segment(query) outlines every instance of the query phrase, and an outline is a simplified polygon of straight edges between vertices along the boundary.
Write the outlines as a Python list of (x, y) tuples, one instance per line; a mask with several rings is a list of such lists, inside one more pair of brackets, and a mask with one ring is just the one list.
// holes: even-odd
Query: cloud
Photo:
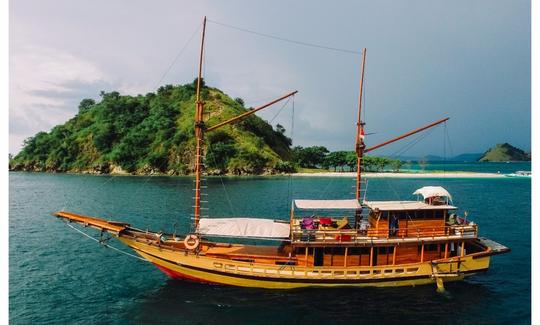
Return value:
[(57, 124), (63, 123), (77, 112), (79, 102), (82, 98), (95, 97), (99, 94), (99, 90), (111, 88), (110, 78), (95, 63), (62, 50), (49, 48), (28, 46), (17, 49), (17, 55), (12, 55), (10, 63), (10, 152), (14, 153), (19, 151), (23, 140), (39, 131), (48, 130)]

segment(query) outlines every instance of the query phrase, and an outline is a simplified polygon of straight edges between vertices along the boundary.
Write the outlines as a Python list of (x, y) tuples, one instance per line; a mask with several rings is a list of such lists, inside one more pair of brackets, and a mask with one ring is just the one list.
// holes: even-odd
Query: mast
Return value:
[(365, 147), (364, 140), (364, 130), (363, 128), (364, 124), (361, 120), (362, 104), (363, 91), (364, 73), (366, 52), (366, 48), (363, 48), (362, 55), (361, 74), (359, 95), (358, 106), (358, 111), (357, 130), (355, 148), (356, 146), (357, 160), (357, 164), (356, 187), (356, 200), (360, 200), (361, 180), (361, 171), (362, 159)]
[(195, 232), (197, 232), (200, 218), (201, 189), (202, 157), (202, 149), (204, 138), (204, 123), (203, 119), (204, 107), (204, 103), (201, 99), (200, 95), (201, 85), (201, 77), (203, 60), (206, 19), (205, 15), (203, 22), (202, 36), (201, 41), (199, 62), (196, 95), (195, 129), (196, 144), (195, 165), (195, 186), (194, 209), (194, 220)]

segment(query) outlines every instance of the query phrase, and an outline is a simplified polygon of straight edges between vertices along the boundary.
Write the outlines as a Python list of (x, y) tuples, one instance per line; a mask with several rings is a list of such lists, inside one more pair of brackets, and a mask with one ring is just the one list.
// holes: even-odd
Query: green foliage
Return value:
[(404, 163), (400, 160), (391, 160), (390, 165), (393, 171), (398, 172), (399, 172), (403, 164)]
[(391, 159), (382, 157), (364, 156), (362, 164), (364, 171), (380, 172), (384, 171), (388, 165), (394, 171), (399, 171), (403, 163), (399, 160)]
[(325, 157), (325, 160), (324, 165), (328, 167), (329, 168), (333, 168), (335, 172), (339, 167), (341, 171), (344, 171), (344, 166), (348, 165), (347, 164), (347, 151), (334, 151), (336, 152), (332, 152)]
[(484, 154), (479, 160), (480, 162), (487, 161), (495, 162), (506, 161), (530, 161), (532, 156), (528, 153), (507, 143), (498, 144), (487, 151)]
[(235, 101), (236, 102), (243, 107), (245, 104), (243, 99), (239, 97), (238, 97), (234, 99)]
[[(10, 168), (14, 170), (92, 172), (108, 172), (116, 165), (131, 173), (163, 172), (174, 174), (189, 174), (193, 166), (195, 141), (194, 136), (195, 95), (197, 79), (192, 83), (181, 86), (165, 85), (159, 88), (156, 93), (134, 96), (123, 96), (117, 92), (100, 92), (101, 100), (83, 99), (79, 106), (79, 113), (64, 124), (55, 127), (49, 132), (41, 132), (26, 140), (20, 153), (10, 159)], [(254, 115), (234, 126), (227, 126), (207, 134), (206, 145), (206, 165), (226, 172), (259, 173), (276, 166), (286, 168), (279, 163), (290, 159), (290, 139), (284, 135), (286, 129), (279, 127), (275, 130), (261, 118)], [(218, 89), (207, 87), (202, 79), (202, 95), (205, 100), (205, 111), (210, 118), (208, 125), (214, 124), (247, 111), (243, 106), (243, 101), (231, 99)]]
[(300, 146), (297, 146), (292, 149), (292, 160), (301, 167), (306, 168), (313, 168), (318, 167), (325, 166), (325, 160), (326, 156), (329, 152), (327, 148), (322, 146), (316, 146), (308, 147), (304, 148)]
[(235, 147), (235, 143), (234, 139), (227, 133), (223, 131), (216, 131), (210, 134), (208, 138), (208, 146), (205, 163), (207, 167), (216, 168), (222, 171), (226, 170), (229, 160), (236, 155), (237, 151)]
[(94, 104), (95, 106), (95, 100), (91, 99), (83, 99), (80, 103), (78, 109), (79, 107), (79, 112), (82, 112), (87, 110), (93, 106)]
[(279, 173), (295, 173), (297, 170), (293, 163), (292, 163), (288, 161), (283, 161), (279, 160), (274, 166), (274, 170)]

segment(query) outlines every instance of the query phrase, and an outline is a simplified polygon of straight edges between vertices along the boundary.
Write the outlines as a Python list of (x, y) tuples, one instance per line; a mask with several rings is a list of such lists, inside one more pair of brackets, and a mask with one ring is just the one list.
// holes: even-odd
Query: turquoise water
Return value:
[[(494, 257), (489, 273), (457, 283), (446, 284), (446, 294), (438, 294), (433, 286), (397, 288), (307, 289), (287, 291), (275, 291), (206, 285), (170, 280), (152, 265), (118, 253), (82, 236), (49, 214), (62, 208), (80, 213), (129, 222), (138, 228), (181, 232), (188, 229), (192, 203), (192, 179), (188, 177), (122, 177), (29, 173), (10, 173), (9, 260), (9, 300), (10, 322), (14, 324), (41, 323), (173, 324), (252, 323), (302, 323), (317, 324), (362, 322), (369, 323), (391, 322), (444, 323), (520, 324), (530, 322), (531, 251), (530, 247), (531, 205), (530, 179), (370, 179), (368, 198), (373, 199), (409, 199), (413, 190), (426, 185), (442, 185), (452, 193), (455, 205), (469, 212), (470, 218), (478, 223), (481, 234), (504, 244), (512, 249), (511, 253)], [(347, 178), (296, 178), (280, 177), (252, 177), (248, 178), (208, 178), (208, 198), (211, 203), (210, 216), (259, 216), (287, 219), (291, 198), (342, 198), (350, 195), (354, 181)], [(88, 233), (96, 235), (91, 229), (85, 229)], [(122, 247), (116, 240), (113, 245)]]
[(404, 163), (401, 169), (403, 171), (447, 171), (463, 171), (506, 174), (513, 173), (520, 170), (531, 171), (531, 162), (450, 162), (438, 161), (436, 162), (430, 162), (425, 164), (417, 163), (419, 162)]

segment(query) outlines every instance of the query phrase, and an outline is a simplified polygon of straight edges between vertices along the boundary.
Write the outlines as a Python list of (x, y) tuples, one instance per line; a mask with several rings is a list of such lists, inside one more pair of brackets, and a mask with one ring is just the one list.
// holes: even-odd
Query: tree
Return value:
[(374, 161), (374, 167), (376, 171), (382, 172), (387, 164), (390, 162), (389, 159), (381, 157), (373, 157)]
[(237, 97), (233, 100), (242, 106), (242, 108), (245, 104), (243, 99), (239, 97)]
[(398, 172), (402, 166), (403, 162), (401, 160), (397, 159), (395, 160), (391, 160), (390, 164), (393, 171)]
[(322, 167), (324, 163), (325, 158), (329, 151), (326, 147), (320, 146), (314, 146), (305, 148), (298, 146), (293, 148), (293, 161), (302, 167), (309, 168)]
[(357, 161), (357, 156), (356, 152), (352, 151), (348, 151), (346, 154), (346, 165), (348, 166), (350, 171), (356, 171)]
[(79, 108), (79, 112), (82, 112), (88, 109), (94, 105), (95, 105), (95, 100), (93, 99), (86, 98), (81, 101), (78, 107)]
[(337, 152), (332, 152), (328, 154), (325, 158), (325, 165), (329, 167), (333, 167), (336, 172), (338, 167), (343, 171), (344, 171), (344, 167), (347, 163), (347, 152), (345, 151), (335, 151)]

